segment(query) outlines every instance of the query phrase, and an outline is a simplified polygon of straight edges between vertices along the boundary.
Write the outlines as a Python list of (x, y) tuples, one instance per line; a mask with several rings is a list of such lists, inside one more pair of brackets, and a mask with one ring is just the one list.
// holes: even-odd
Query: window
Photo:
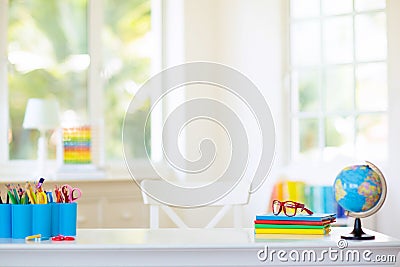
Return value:
[(350, 1), (346, 0), (337, 1), (321, 0), (291, 0), (290, 5), (290, 61), (289, 68), (291, 95), (291, 159), (329, 160), (342, 156), (359, 159), (371, 158), (377, 160), (387, 159), (388, 117), (387, 113), (388, 105), (386, 14), (386, 1), (382, 0), (365, 1), (359, 0)]
[[(0, 28), (0, 52), (5, 58), (1, 57), (0, 90), (1, 100), (0, 118), (5, 119), (1, 122), (0, 157), (3, 163), (18, 160), (32, 160), (36, 158), (38, 132), (24, 129), (22, 125), (26, 105), (29, 98), (55, 98), (60, 106), (62, 126), (70, 123), (91, 125), (92, 130), (92, 159), (97, 164), (103, 164), (104, 159), (109, 162), (123, 162), (121, 138), (122, 123), (127, 106), (138, 88), (150, 75), (153, 68), (152, 64), (159, 55), (153, 44), (154, 32), (151, 28), (151, 0), (126, 1), (122, 0), (51, 0), (47, 1), (35, 0), (10, 0), (0, 2), (1, 17)], [(54, 133), (49, 132), (49, 159), (56, 159), (56, 149), (57, 141)], [(145, 119), (139, 111), (132, 121)], [(135, 157), (140, 158), (146, 155), (139, 150)], [(143, 109), (148, 109), (150, 105), (149, 101), (144, 104)], [(145, 138), (150, 145), (151, 135)], [(131, 140), (133, 145), (141, 140)]]

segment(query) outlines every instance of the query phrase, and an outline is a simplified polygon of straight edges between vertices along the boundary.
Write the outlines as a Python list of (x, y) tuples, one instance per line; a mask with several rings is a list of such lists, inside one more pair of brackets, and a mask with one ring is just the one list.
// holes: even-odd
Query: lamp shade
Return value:
[(26, 108), (25, 115), (23, 123), (23, 128), (28, 129), (38, 129), (41, 131), (53, 129), (58, 127), (60, 121), (59, 114), (59, 106), (57, 101), (53, 100), (32, 98), (28, 100), (28, 103)]

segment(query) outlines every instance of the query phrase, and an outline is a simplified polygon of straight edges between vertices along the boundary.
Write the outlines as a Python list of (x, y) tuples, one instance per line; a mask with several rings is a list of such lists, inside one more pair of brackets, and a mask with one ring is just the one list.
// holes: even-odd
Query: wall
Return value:
[[(282, 130), (283, 126), (281, 117), (284, 110), (281, 104), (282, 90), (282, 34), (281, 1), (271, 0), (254, 0), (250, 1), (236, 0), (184, 0), (164, 1), (167, 18), (164, 22), (165, 38), (165, 53), (164, 66), (166, 67), (190, 61), (209, 61), (224, 64), (234, 68), (250, 78), (263, 94), (270, 106), (275, 122), (277, 142), (275, 163), (267, 180), (259, 190), (251, 196), (249, 204), (246, 208), (243, 219), (244, 225), (251, 226), (253, 218), (256, 213), (264, 212), (267, 206), (275, 175), (282, 161), (281, 157), (284, 144)], [(219, 156), (227, 155), (228, 148), (224, 142), (225, 135), (213, 124), (198, 124), (197, 127), (188, 128), (184, 137), (186, 146), (183, 151), (189, 159), (195, 159), (199, 156), (196, 145), (204, 132), (213, 133), (215, 140), (219, 145)], [(238, 113), (246, 118), (241, 106), (222, 92), (213, 88), (201, 86), (190, 86), (184, 93), (183, 99), (189, 99), (206, 95), (222, 101), (233, 108), (238, 109)], [(222, 173), (224, 160), (223, 159), (215, 170), (215, 174)], [(250, 149), (257, 150), (259, 144), (253, 144)], [(176, 17), (183, 15), (183, 21)], [(250, 164), (258, 164), (253, 159)], [(176, 101), (176, 97), (170, 101)]]
[(378, 215), (378, 231), (400, 238), (400, 228), (395, 225), (400, 219), (399, 191), (400, 185), (400, 181), (398, 177), (400, 172), (400, 164), (397, 162), (400, 157), (400, 126), (399, 122), (400, 106), (398, 102), (400, 98), (400, 77), (399, 73), (400, 65), (400, 54), (399, 50), (400, 44), (400, 30), (398, 26), (400, 22), (399, 14), (400, 6), (400, 1), (387, 1), (387, 26), (389, 34), (388, 37), (388, 59), (389, 111), (389, 155), (388, 166), (383, 170), (387, 181), (388, 192), (386, 201)]

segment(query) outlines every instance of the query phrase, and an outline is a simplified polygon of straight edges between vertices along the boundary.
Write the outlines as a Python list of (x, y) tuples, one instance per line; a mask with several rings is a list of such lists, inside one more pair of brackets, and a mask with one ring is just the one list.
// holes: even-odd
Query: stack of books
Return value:
[(275, 215), (271, 214), (261, 215), (257, 215), (254, 222), (256, 238), (257, 235), (274, 234), (304, 235), (326, 235), (330, 233), (331, 227), (331, 223), (335, 222), (336, 218), (336, 214), (315, 213), (312, 215), (298, 215), (291, 217), (284, 215)]

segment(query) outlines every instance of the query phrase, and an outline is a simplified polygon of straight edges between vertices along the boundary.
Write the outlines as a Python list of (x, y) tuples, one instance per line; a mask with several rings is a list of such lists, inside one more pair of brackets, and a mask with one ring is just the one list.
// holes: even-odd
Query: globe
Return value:
[[(344, 168), (337, 176), (334, 182), (334, 193), (337, 203), (346, 211), (346, 215), (356, 218), (355, 222), (355, 226), (353, 231), (348, 239), (373, 239), (372, 237), (367, 235), (362, 231), (360, 218), (368, 217), (377, 212), (383, 204), (386, 197), (386, 182), (382, 173), (375, 165), (370, 162), (365, 162), (368, 164), (362, 165), (355, 165)], [(343, 235), (342, 238), (346, 238)]]

